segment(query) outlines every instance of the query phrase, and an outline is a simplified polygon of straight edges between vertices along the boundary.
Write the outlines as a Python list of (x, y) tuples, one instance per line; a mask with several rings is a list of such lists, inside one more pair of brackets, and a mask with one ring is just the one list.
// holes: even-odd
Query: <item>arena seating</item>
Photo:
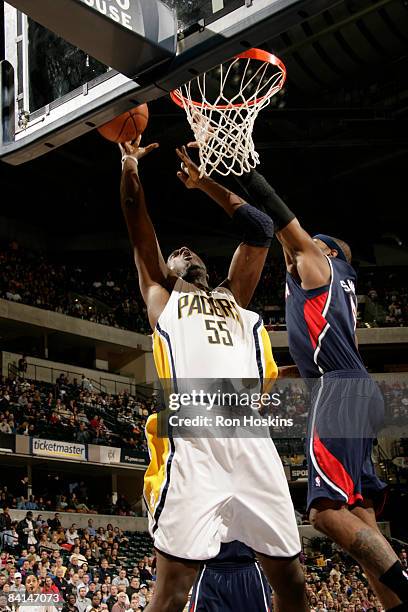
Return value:
[(16, 433), (45, 438), (115, 446), (147, 451), (143, 429), (146, 419), (156, 407), (154, 398), (149, 399), (138, 397), (134, 397), (125, 392), (119, 395), (111, 395), (90, 390), (86, 390), (75, 379), (71, 381), (63, 373), (55, 385), (37, 381), (0, 379), (0, 433)]
[[(0, 264), (2, 268), (2, 277), (0, 281), (0, 297), (6, 299), (54, 311), (106, 325), (150, 334), (145, 308), (138, 291), (136, 273), (132, 264), (113, 267), (101, 273), (99, 268), (89, 263), (68, 266), (53, 262), (40, 254), (20, 249), (14, 242), (12, 248), (0, 250)], [(408, 326), (408, 289), (406, 285), (407, 274), (404, 267), (399, 271), (375, 268), (361, 268), (359, 276), (359, 308), (358, 327)], [(250, 307), (262, 315), (266, 325), (273, 329), (285, 329), (284, 308), (284, 271), (282, 265), (269, 261), (264, 270), (261, 281)], [(223, 281), (229, 262), (224, 259), (212, 259), (208, 265), (213, 285)]]
[[(119, 591), (125, 590), (130, 600), (134, 591), (137, 595), (131, 607), (134, 612), (143, 611), (151, 597), (155, 582), (155, 566), (152, 554), (152, 540), (147, 532), (123, 532), (113, 525), (95, 530), (92, 525), (71, 535), (68, 524), (55, 528), (45, 529), (47, 523), (33, 520), (33, 534), (35, 542), (30, 547), (23, 542), (24, 524), (11, 523), (4, 514), (0, 512), (0, 595), (14, 589), (18, 581), (15, 577), (16, 571), (21, 573), (23, 585), (27, 575), (33, 573), (39, 577), (44, 593), (46, 576), (50, 576), (64, 602), (64, 610), (68, 612), (67, 599), (69, 594), (73, 594), (77, 600), (79, 587), (84, 584), (87, 592), (86, 597), (92, 600), (92, 607), (98, 612), (107, 608), (111, 612), (116, 596), (111, 592), (112, 584), (117, 585)], [(368, 585), (365, 576), (353, 560), (325, 538), (315, 538), (305, 543), (301, 559), (306, 577), (307, 591), (311, 611), (341, 612), (345, 610), (356, 612), (381, 612), (383, 609)], [(403, 564), (407, 568), (407, 554), (405, 546), (396, 540), (393, 544)], [(66, 568), (64, 581), (56, 577), (58, 564)], [(134, 588), (127, 586), (134, 576), (138, 579), (132, 583)], [(74, 537), (74, 544), (69, 544), (68, 537)], [(58, 545), (51, 543), (55, 534)], [(94, 591), (100, 595), (93, 598)]]

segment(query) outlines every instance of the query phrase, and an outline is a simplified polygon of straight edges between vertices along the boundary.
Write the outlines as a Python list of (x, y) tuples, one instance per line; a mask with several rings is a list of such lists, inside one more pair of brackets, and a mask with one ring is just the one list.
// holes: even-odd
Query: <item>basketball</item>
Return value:
[(113, 142), (120, 143), (128, 142), (136, 140), (145, 130), (147, 126), (149, 117), (149, 113), (147, 104), (143, 104), (122, 114), (106, 124), (98, 128), (99, 133), (106, 139)]

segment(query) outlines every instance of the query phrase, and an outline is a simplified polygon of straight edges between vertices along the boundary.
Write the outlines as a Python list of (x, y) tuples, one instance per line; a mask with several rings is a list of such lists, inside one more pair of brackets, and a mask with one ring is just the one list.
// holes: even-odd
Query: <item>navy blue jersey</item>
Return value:
[(233, 541), (229, 543), (222, 543), (219, 554), (205, 564), (209, 567), (214, 564), (227, 563), (232, 563), (236, 564), (243, 563), (249, 563), (255, 561), (255, 554), (251, 548), (238, 541)]
[(356, 272), (347, 262), (337, 258), (328, 258), (331, 269), (331, 280), (329, 285), (313, 290), (304, 290), (296, 279), (287, 273), (286, 298), (286, 320), (288, 332), (290, 353), (303, 378), (316, 378), (328, 372), (342, 370), (365, 370), (355, 342), (355, 334), (357, 310), (357, 300), (355, 292)]

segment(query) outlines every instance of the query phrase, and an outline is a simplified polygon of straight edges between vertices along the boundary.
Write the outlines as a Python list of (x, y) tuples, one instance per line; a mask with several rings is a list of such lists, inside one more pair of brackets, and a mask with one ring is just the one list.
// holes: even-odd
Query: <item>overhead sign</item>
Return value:
[(121, 463), (125, 463), (130, 464), (147, 466), (149, 462), (149, 457), (148, 453), (144, 453), (139, 451), (137, 451), (130, 449), (121, 449)]
[(177, 28), (176, 13), (159, 0), (34, 0), (7, 0), (10, 4), (76, 47), (81, 49), (104, 64), (113, 68), (130, 78), (134, 78), (175, 58), (177, 46)]
[(80, 0), (85, 4), (93, 8), (103, 15), (107, 16), (117, 23), (119, 23), (123, 26), (133, 31), (137, 31), (137, 23), (135, 17), (135, 10), (139, 7), (134, 3), (131, 4), (131, 0)]
[(101, 463), (110, 464), (116, 464), (120, 463), (121, 459), (121, 448), (101, 446), (99, 447), (100, 455), (100, 459)]
[(15, 436), (11, 434), (6, 434), (0, 433), (0, 452), (15, 452)]
[(81, 444), (58, 441), (44, 439), (32, 438), (31, 440), (32, 450), (32, 454), (36, 456), (55, 457), (63, 459), (78, 460), (87, 461), (87, 456), (86, 445)]
[(307, 467), (291, 467), (290, 469), (291, 477), (291, 481), (293, 481), (301, 479), (307, 479), (308, 477), (308, 471)]

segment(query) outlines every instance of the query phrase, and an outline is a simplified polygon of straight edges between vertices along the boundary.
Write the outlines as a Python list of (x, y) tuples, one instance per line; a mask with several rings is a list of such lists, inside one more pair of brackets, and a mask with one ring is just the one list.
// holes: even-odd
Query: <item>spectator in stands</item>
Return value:
[(79, 611), (76, 605), (76, 598), (74, 594), (69, 594), (67, 597), (66, 602), (62, 609), (62, 612), (79, 612)]
[(47, 522), (49, 526), (52, 531), (56, 531), (60, 526), (61, 528), (60, 514), (57, 512), (56, 511), (53, 518), (49, 518), (47, 521)]
[(70, 575), (70, 579), (68, 580), (67, 593), (69, 594), (73, 594), (76, 598), (78, 595), (78, 591), (80, 582), (79, 577), (77, 573), (72, 573), (72, 575)]
[(384, 325), (386, 317), (385, 308), (379, 303), (377, 291), (371, 290), (368, 294), (365, 307), (364, 316), (364, 320), (368, 323), (374, 327), (380, 327)]
[(148, 593), (147, 585), (145, 584), (141, 584), (139, 594), (138, 593), (139, 599), (139, 606), (143, 608), (146, 607), (147, 599), (146, 601), (147, 591)]
[(112, 585), (116, 585), (118, 588), (122, 586), (126, 589), (129, 587), (129, 581), (127, 577), (126, 576), (126, 569), (123, 568), (119, 570), (119, 575), (112, 579)]
[(131, 600), (134, 594), (139, 592), (140, 586), (140, 581), (138, 577), (136, 576), (132, 576), (130, 580), (130, 584), (126, 590), (129, 600)]
[(58, 590), (62, 595), (65, 599), (67, 594), (68, 586), (68, 582), (64, 577), (64, 573), (61, 567), (56, 567), (55, 572), (54, 583)]
[(10, 530), (12, 526), (12, 520), (10, 515), (8, 506), (4, 506), (3, 511), (0, 515), (0, 532), (2, 532), (6, 530)]
[(87, 596), (87, 590), (85, 586), (80, 586), (78, 590), (78, 593), (75, 604), (78, 610), (78, 612), (87, 612), (87, 610), (91, 605), (91, 601)]
[(112, 611), (113, 606), (117, 603), (118, 599), (118, 589), (116, 585), (111, 585), (110, 590), (110, 595), (106, 602), (107, 606), (108, 606), (109, 612), (113, 612)]
[(20, 378), (23, 379), (26, 377), (27, 369), (28, 365), (27, 361), (26, 356), (24, 353), (18, 361), (18, 373)]
[(143, 560), (138, 563), (139, 574), (141, 583), (144, 583), (152, 580), (152, 576), (151, 573)]
[(27, 511), (25, 518), (20, 521), (17, 526), (17, 533), (19, 537), (19, 541), (21, 545), (25, 548), (31, 545), (37, 544), (37, 541), (35, 535), (33, 520), (33, 515), (32, 511)]
[(94, 526), (93, 525), (93, 519), (88, 519), (88, 521), (86, 531), (90, 536), (95, 537), (96, 535), (96, 530)]
[(83, 374), (82, 375), (81, 386), (82, 390), (87, 392), (92, 393), (93, 389), (93, 387), (89, 379)]
[(138, 612), (142, 610), (140, 606), (140, 601), (138, 593), (134, 593), (130, 599), (130, 608), (132, 611), (133, 612)]
[(105, 582), (106, 577), (110, 577), (111, 575), (111, 570), (110, 570), (108, 561), (106, 558), (102, 558), (100, 564), (99, 575), (99, 579), (101, 583)]
[(22, 497), (27, 498), (28, 494), (28, 489), (29, 481), (28, 476), (25, 476), (21, 479), (20, 479), (15, 489), (15, 495), (19, 497)]
[(42, 592), (48, 594), (59, 594), (60, 592), (57, 586), (53, 581), (51, 576), (47, 575), (44, 582), (44, 586), (42, 588)]
[(66, 540), (68, 544), (74, 546), (75, 542), (75, 541), (78, 537), (77, 527), (75, 523), (74, 522), (71, 526), (65, 533)]
[(117, 601), (113, 606), (111, 612), (125, 612), (125, 610), (129, 607), (128, 604), (128, 599), (127, 595), (125, 591), (122, 591), (118, 593)]
[(14, 574), (14, 582), (11, 586), (10, 588), (10, 592), (17, 594), (21, 594), (25, 593), (26, 589), (22, 581), (22, 575), (19, 571)]
[(29, 498), (26, 503), (25, 506), (27, 510), (38, 510), (38, 506), (37, 503), (36, 503), (33, 495), (30, 495)]
[(94, 593), (90, 598), (88, 592), (88, 598), (92, 599), (91, 600), (91, 604), (87, 611), (87, 612), (91, 612), (92, 609), (96, 611), (97, 612), (100, 610), (101, 604), (101, 597), (99, 593)]

